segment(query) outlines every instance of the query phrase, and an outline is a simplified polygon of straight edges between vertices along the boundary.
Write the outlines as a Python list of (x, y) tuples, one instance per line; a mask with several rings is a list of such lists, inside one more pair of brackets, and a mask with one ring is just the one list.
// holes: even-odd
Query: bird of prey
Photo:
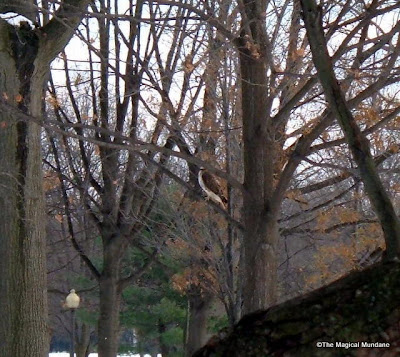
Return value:
[(207, 195), (207, 199), (211, 199), (214, 202), (218, 204), (223, 208), (226, 209), (227, 201), (224, 191), (217, 177), (216, 177), (203, 168), (200, 168), (198, 175), (198, 181), (201, 188), (205, 193)]
[(79, 307), (80, 299), (78, 295), (76, 294), (75, 289), (71, 289), (69, 295), (66, 297), (65, 302), (65, 307), (69, 309), (75, 309)]

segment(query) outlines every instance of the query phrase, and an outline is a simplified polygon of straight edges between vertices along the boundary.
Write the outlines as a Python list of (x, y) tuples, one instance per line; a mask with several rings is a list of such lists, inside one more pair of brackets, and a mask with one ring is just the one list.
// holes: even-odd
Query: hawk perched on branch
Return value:
[(198, 175), (198, 181), (201, 188), (205, 193), (207, 195), (207, 199), (211, 199), (214, 202), (218, 204), (225, 209), (227, 208), (227, 198), (217, 176), (213, 175), (203, 168), (200, 168)]

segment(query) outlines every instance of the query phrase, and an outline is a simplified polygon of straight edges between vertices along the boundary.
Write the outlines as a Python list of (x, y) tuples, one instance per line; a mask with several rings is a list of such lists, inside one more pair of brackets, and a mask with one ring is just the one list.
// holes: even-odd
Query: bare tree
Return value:
[[(267, 307), (277, 301), (277, 277), (282, 206), (288, 201), (301, 201), (300, 194), (310, 193), (359, 175), (350, 158), (343, 168), (328, 160), (329, 155), (347, 155), (342, 135), (334, 119), (337, 113), (322, 100), (323, 93), (316, 76), (306, 33), (301, 23), (300, 1), (281, 1), (195, 2), (161, 0), (149, 3), (131, 1), (121, 12), (120, 3), (102, 0), (91, 5), (91, 17), (76, 34), (87, 46), (88, 66), (74, 71), (70, 69), (69, 55), (65, 54), (59, 59), (65, 70), (67, 101), (72, 109), (64, 109), (63, 94), (53, 85), (48, 102), (54, 107), (54, 118), (39, 123), (63, 136), (53, 142), (53, 159), (47, 163), (59, 172), (64, 194), (65, 215), (70, 217), (68, 189), (78, 190), (83, 211), (102, 238), (104, 263), (99, 269), (74, 237), (73, 224), (69, 224), (69, 233), (76, 249), (98, 281), (100, 288), (99, 350), (102, 356), (113, 356), (117, 349), (119, 303), (122, 289), (134, 281), (146, 266), (156, 259), (157, 249), (145, 249), (149, 257), (143, 267), (125, 274), (122, 269), (123, 254), (141, 233), (166, 176), (184, 188), (188, 197), (198, 199), (202, 197), (197, 180), (200, 166), (226, 180), (231, 199), (227, 209), (209, 202), (214, 211), (227, 219), (227, 261), (232, 261), (235, 248), (233, 226), (243, 231), (243, 271), (243, 313)], [(383, 31), (375, 22), (389, 14), (393, 20), (398, 12), (399, 4), (376, 1), (365, 3), (349, 0), (341, 4), (326, 4), (323, 8), (325, 35), (331, 54), (331, 63), (341, 80), (341, 90), (346, 98), (346, 107), (361, 116), (369, 105), (375, 104), (373, 121), (363, 121), (359, 136), (372, 135), (394, 121), (400, 109), (391, 92), (398, 81), (399, 23), (392, 20)], [(228, 135), (210, 135), (222, 129), (225, 134), (235, 125), (242, 130), (244, 160), (233, 169), (232, 143)], [(381, 152), (375, 145), (367, 166), (384, 162), (388, 156), (395, 156), (398, 145)], [(242, 98), (233, 100), (237, 107), (232, 106), (224, 79), (229, 71), (234, 94), (240, 88)], [(296, 173), (316, 180), (318, 167), (333, 169), (318, 183), (310, 179), (296, 182)], [(23, 100), (16, 92), (2, 99), (16, 98), (14, 107)], [(4, 167), (10, 167), (14, 153), (4, 158)], [(241, 120), (228, 121), (230, 114), (237, 119), (241, 110)], [(242, 218), (237, 214), (240, 204), (244, 206)], [(15, 174), (6, 176), (8, 188)], [(231, 312), (239, 301), (229, 301)], [(37, 128), (35, 117), (28, 125)], [(377, 96), (384, 109), (376, 107)], [(233, 285), (232, 273), (228, 278), (231, 289)], [(312, 210), (324, 207), (320, 202)], [(228, 56), (235, 58), (230, 62), (224, 60)], [(203, 149), (212, 147), (211, 155)], [(11, 111), (9, 103), (3, 107)]]
[[(241, 33), (233, 38), (239, 52), (241, 73), (244, 159), (244, 184), (245, 192), (243, 197), (245, 236), (244, 240), (245, 260), (244, 313), (268, 306), (276, 301), (276, 285), (278, 229), (277, 222), (281, 212), (281, 206), (293, 176), (300, 162), (312, 153), (310, 145), (331, 126), (334, 117), (329, 110), (313, 100), (321, 94), (315, 78), (312, 74), (312, 62), (307, 53), (307, 42), (300, 24), (300, 3), (296, 1), (275, 3), (243, 1), (239, 6), (241, 10)], [(378, 91), (393, 83), (397, 72), (398, 47), (394, 43), (388, 53), (384, 45), (398, 29), (396, 22), (386, 34), (376, 36), (383, 40), (366, 52), (361, 51), (366, 44), (365, 31), (371, 26), (373, 17), (397, 10), (396, 4), (385, 7), (383, 2), (376, 2), (368, 11), (375, 10), (372, 16), (361, 7), (353, 18), (348, 11), (351, 1), (341, 8), (328, 8), (329, 13), (334, 19), (328, 25), (330, 38), (341, 31), (340, 21), (349, 21), (354, 24), (351, 32), (343, 34), (343, 39), (332, 57), (333, 62), (351, 68), (343, 74), (345, 86), (351, 99), (347, 101), (352, 109)], [(309, 121), (295, 134), (296, 142), (286, 148), (291, 119), (297, 115)], [(374, 80), (363, 83), (354, 81), (354, 71), (362, 71), (362, 65), (374, 67), (375, 71)], [(385, 66), (381, 66), (377, 57), (381, 58), (381, 50), (388, 56)], [(346, 57), (354, 46), (358, 49), (348, 65)], [(288, 39), (288, 46), (284, 49), (279, 43)], [(387, 77), (387, 71), (393, 71), (393, 77)], [(307, 115), (301, 110), (311, 110)]]
[[(61, 61), (64, 66), (66, 93), (58, 89), (56, 83), (52, 84), (48, 101), (53, 113), (48, 116), (59, 125), (71, 124), (73, 128), (68, 134), (76, 135), (77, 140), (62, 136), (50, 136), (52, 151), (46, 164), (58, 173), (62, 189), (68, 233), (76, 249), (99, 284), (100, 298), (100, 315), (98, 323), (99, 343), (98, 351), (101, 356), (113, 356), (117, 353), (119, 338), (119, 319), (121, 294), (129, 284), (133, 284), (154, 261), (163, 242), (159, 242), (153, 247), (143, 246), (139, 239), (158, 198), (164, 174), (184, 182), (178, 175), (184, 176), (178, 162), (168, 161), (175, 146), (188, 155), (192, 155), (190, 138), (186, 138), (181, 128), (195, 126), (191, 117), (202, 86), (193, 88), (195, 77), (193, 53), (201, 52), (203, 34), (194, 27), (195, 40), (188, 41), (186, 30), (190, 26), (184, 9), (172, 10), (155, 6), (145, 7), (151, 16), (149, 25), (146, 21), (128, 21), (129, 28), (123, 26), (118, 2), (112, 3), (100, 0), (98, 6), (91, 4), (92, 16), (96, 18), (99, 36), (99, 42), (91, 40), (95, 32), (92, 20), (88, 20), (78, 35), (86, 43), (88, 60), (86, 64), (89, 70), (87, 78), (81, 71), (71, 69), (67, 53), (61, 55)], [(86, 229), (95, 229), (102, 238), (102, 264), (99, 269), (76, 235), (69, 190), (75, 190), (79, 199), (81, 212), (88, 217)], [(126, 253), (131, 246), (139, 247), (147, 256), (147, 263), (137, 262), (137, 266), (126, 268), (123, 261)], [(127, 8), (129, 20), (142, 18), (144, 4), (131, 2)], [(176, 82), (181, 83), (182, 87), (175, 109), (172, 93), (176, 88)], [(197, 185), (197, 166), (192, 164), (190, 172), (192, 187)], [(157, 26), (157, 17), (169, 16), (175, 20), (171, 27), (167, 22)], [(160, 95), (160, 101), (151, 100), (146, 85)], [(160, 49), (166, 35), (170, 41), (168, 49)], [(145, 145), (165, 151), (159, 155)], [(183, 52), (190, 42), (191, 57)], [(135, 146), (132, 152), (126, 144), (127, 140)], [(111, 17), (103, 17), (104, 12)], [(115, 10), (115, 19), (111, 16)]]
[[(337, 80), (328, 51), (324, 34), (322, 20), (322, 8), (317, 6), (314, 0), (309, 1), (302, 1), (302, 5), (306, 27), (314, 62), (318, 72), (325, 95), (332, 111), (338, 120), (341, 126), (356, 162), (367, 193), (375, 210), (380, 222), (385, 236), (386, 246), (386, 259), (392, 259), (399, 256), (400, 250), (400, 222), (388, 195), (381, 181), (375, 168), (375, 164), (372, 157), (368, 141), (359, 128), (347, 104), (343, 93)], [(370, 6), (377, 6), (374, 3)]]
[[(309, 156), (318, 154), (343, 142), (341, 138), (328, 133), (335, 128), (332, 113), (320, 100), (321, 92), (313, 72), (313, 66), (305, 35), (300, 22), (299, 2), (284, 1), (273, 4), (269, 2), (244, 2), (223, 11), (224, 4), (212, 7), (202, 3), (197, 7), (181, 2), (158, 1), (159, 6), (148, 8), (156, 14), (173, 6), (185, 11), (185, 16), (191, 13), (196, 15), (200, 21), (215, 29), (218, 38), (225, 38), (225, 45), (238, 50), (240, 65), (240, 83), (242, 91), (241, 103), (243, 127), (244, 170), (244, 186), (227, 174), (203, 160), (197, 160), (189, 139), (182, 134), (187, 123), (180, 114), (185, 105), (185, 95), (175, 102), (170, 96), (171, 80), (171, 71), (167, 71), (176, 57), (172, 55), (163, 63), (157, 46), (145, 62), (139, 59), (139, 63), (146, 65), (154, 52), (162, 81), (157, 80), (147, 65), (142, 67), (153, 87), (160, 93), (162, 104), (162, 113), (168, 115), (167, 120), (153, 111), (145, 100), (140, 103), (158, 119), (156, 132), (158, 138), (163, 129), (169, 132), (179, 151), (169, 150), (159, 145), (152, 146), (150, 151), (164, 153), (187, 160), (191, 186), (174, 177), (184, 187), (195, 187), (198, 165), (204, 166), (228, 181), (243, 194), (244, 217), (243, 215), (245, 263), (244, 311), (249, 311), (270, 305), (276, 300), (277, 245), (279, 240), (278, 225), (282, 204), (286, 197), (294, 174), (300, 169), (299, 164)], [(343, 67), (343, 81), (349, 97), (348, 105), (356, 110), (378, 92), (383, 94), (389, 86), (396, 82), (398, 49), (392, 41), (399, 29), (395, 24), (385, 33), (377, 33), (373, 39), (377, 43), (366, 52), (361, 49), (373, 40), (365, 38), (365, 31), (375, 27), (372, 19), (397, 10), (396, 5), (385, 6), (382, 2), (374, 2), (373, 12), (366, 13), (362, 6), (357, 6), (354, 14), (349, 12), (351, 0), (342, 8), (333, 7), (325, 9), (330, 16), (328, 38), (341, 35), (343, 39), (335, 46), (336, 51), (332, 57), (334, 63)], [(192, 53), (184, 53), (182, 87), (189, 88), (193, 77), (202, 61), (195, 61), (201, 53), (193, 40)], [(369, 134), (376, 131), (395, 117), (398, 107), (387, 100), (388, 114), (364, 130)], [(351, 32), (342, 33), (341, 22), (352, 24)], [(200, 87), (190, 87), (195, 99)], [(376, 73), (373, 78), (368, 76), (371, 67)], [(154, 38), (158, 36), (154, 25), (151, 29)], [(164, 22), (164, 27), (157, 27), (163, 31), (168, 22)], [(289, 46), (282, 46), (288, 38)], [(150, 149), (141, 142), (140, 147)], [(212, 71), (217, 77), (221, 72)], [(363, 70), (366, 76), (360, 79)], [(379, 58), (385, 59), (383, 66)], [(292, 126), (299, 128), (291, 131)], [(187, 108), (194, 108), (189, 103)]]

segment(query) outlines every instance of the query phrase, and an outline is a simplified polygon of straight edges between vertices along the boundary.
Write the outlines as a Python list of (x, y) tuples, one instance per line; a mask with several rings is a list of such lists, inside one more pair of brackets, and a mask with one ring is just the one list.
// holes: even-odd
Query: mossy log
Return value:
[[(218, 336), (213, 337), (204, 347), (195, 353), (193, 357), (224, 356), (303, 356), (400, 356), (400, 350), (397, 346), (399, 341), (400, 293), (400, 262), (388, 262), (377, 264), (365, 270), (354, 272), (328, 285), (301, 297), (288, 301), (264, 311), (259, 311), (243, 317), (232, 331), (221, 331)], [(382, 347), (372, 346), (362, 348), (362, 343), (380, 343)], [(336, 343), (359, 343), (360, 347), (345, 345), (339, 347)], [(316, 347), (321, 342), (332, 343), (331, 347)]]

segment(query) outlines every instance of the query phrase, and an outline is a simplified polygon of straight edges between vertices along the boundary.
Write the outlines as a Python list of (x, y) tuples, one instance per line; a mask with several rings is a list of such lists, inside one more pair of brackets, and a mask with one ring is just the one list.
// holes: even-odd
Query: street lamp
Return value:
[(76, 294), (75, 289), (71, 289), (69, 295), (66, 297), (65, 302), (65, 307), (69, 309), (70, 309), (71, 313), (72, 329), (71, 327), (72, 332), (71, 337), (71, 344), (70, 357), (74, 357), (74, 352), (75, 332), (75, 310), (79, 307), (80, 299), (78, 295)]

